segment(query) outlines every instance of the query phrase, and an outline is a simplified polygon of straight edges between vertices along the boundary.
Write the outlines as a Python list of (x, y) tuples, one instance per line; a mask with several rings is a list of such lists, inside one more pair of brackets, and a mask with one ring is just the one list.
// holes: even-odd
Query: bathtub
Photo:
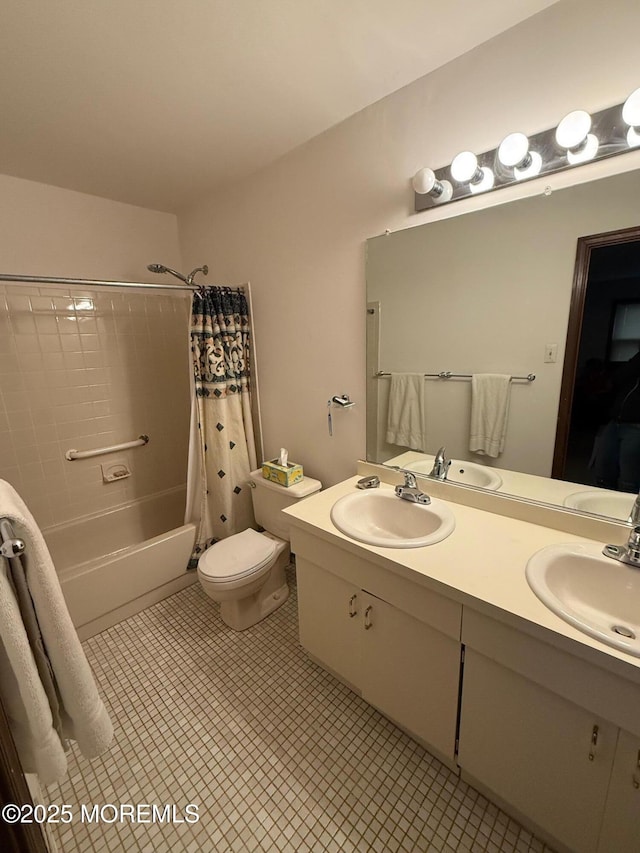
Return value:
[(43, 533), (58, 573), (69, 611), (81, 639), (86, 639), (188, 585), (196, 580), (196, 572), (185, 572), (194, 544), (196, 531), (194, 524), (184, 524), (185, 488), (181, 487), (124, 504), (108, 511), (45, 529)]

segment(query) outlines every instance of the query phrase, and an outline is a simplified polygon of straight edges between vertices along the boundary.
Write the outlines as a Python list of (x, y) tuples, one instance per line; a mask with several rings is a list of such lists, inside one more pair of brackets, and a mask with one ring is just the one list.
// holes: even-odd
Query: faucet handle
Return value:
[(414, 473), (410, 471), (404, 471), (404, 476), (405, 482), (404, 484), (406, 488), (417, 488), (417, 481), (416, 477)]

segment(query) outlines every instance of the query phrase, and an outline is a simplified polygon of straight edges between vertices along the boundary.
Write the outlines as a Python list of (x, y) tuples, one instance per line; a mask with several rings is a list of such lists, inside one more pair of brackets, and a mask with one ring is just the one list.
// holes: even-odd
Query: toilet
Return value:
[(284, 570), (290, 562), (289, 527), (286, 516), (280, 511), (322, 489), (320, 481), (307, 477), (288, 488), (262, 478), (261, 470), (251, 471), (250, 480), (255, 520), (265, 531), (259, 532), (250, 528), (215, 543), (200, 556), (196, 573), (204, 592), (213, 600), (220, 603), (220, 615), (224, 622), (234, 630), (242, 631), (259, 622), (284, 603), (290, 594)]

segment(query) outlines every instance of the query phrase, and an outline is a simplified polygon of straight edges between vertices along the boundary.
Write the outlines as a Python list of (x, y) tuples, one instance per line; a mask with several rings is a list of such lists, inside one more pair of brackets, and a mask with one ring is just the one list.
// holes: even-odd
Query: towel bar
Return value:
[[(425, 378), (436, 378), (443, 379), (458, 378), (471, 379), (473, 374), (458, 374), (447, 371), (442, 371), (438, 373), (427, 373), (423, 374)], [(536, 378), (536, 375), (531, 373), (525, 376), (512, 376), (511, 379), (516, 380), (525, 380), (532, 383)], [(389, 372), (379, 371), (374, 374), (374, 377), (385, 377), (393, 375)]]

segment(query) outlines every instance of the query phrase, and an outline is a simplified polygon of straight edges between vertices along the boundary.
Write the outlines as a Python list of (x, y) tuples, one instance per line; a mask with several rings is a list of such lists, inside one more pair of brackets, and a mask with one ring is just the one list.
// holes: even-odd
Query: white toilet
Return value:
[(280, 511), (321, 489), (321, 482), (308, 477), (287, 488), (264, 479), (261, 470), (255, 470), (250, 475), (254, 513), (257, 524), (265, 529), (260, 533), (250, 528), (216, 543), (204, 552), (198, 562), (197, 573), (201, 586), (210, 598), (220, 603), (221, 618), (231, 628), (240, 631), (250, 627), (263, 619), (286, 601), (289, 591), (284, 570), (290, 561), (289, 538), (289, 526), (285, 515)]

